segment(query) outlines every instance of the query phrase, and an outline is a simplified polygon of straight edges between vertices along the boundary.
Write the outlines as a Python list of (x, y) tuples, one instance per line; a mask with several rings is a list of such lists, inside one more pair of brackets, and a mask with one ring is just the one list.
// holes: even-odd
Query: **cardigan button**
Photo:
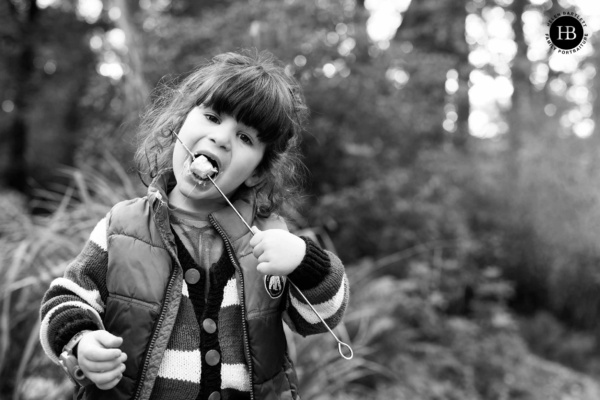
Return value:
[(210, 318), (206, 318), (203, 322), (202, 325), (204, 329), (207, 333), (211, 334), (215, 332), (217, 328), (215, 321)]
[(188, 284), (195, 284), (199, 282), (200, 278), (200, 273), (197, 269), (191, 268), (185, 272), (184, 278)]
[(220, 392), (216, 391), (214, 392), (212, 392), (208, 398), (208, 400), (220, 400), (221, 397)]
[(210, 350), (205, 354), (205, 359), (208, 365), (210, 366), (214, 366), (218, 364), (220, 360), (220, 355), (218, 351), (214, 350)]

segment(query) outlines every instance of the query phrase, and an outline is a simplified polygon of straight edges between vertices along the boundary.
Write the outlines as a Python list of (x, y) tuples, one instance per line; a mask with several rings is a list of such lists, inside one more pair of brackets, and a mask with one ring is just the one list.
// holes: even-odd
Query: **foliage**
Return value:
[(462, 208), (463, 194), (452, 175), (443, 171), (456, 165), (453, 157), (435, 153), (423, 153), (420, 163), (409, 168), (399, 168), (389, 169), (385, 174), (377, 175), (358, 184), (321, 196), (312, 215), (315, 221), (334, 220), (336, 247), (345, 249), (343, 256), (350, 260), (374, 254), (388, 254), (398, 250), (410, 248), (417, 245), (436, 247), (448, 252), (463, 252), (474, 244), (471, 235), (465, 210)]
[(548, 312), (541, 311), (530, 317), (521, 319), (519, 323), (522, 336), (530, 345), (531, 351), (548, 359), (595, 377), (600, 376), (600, 367), (596, 357), (591, 359), (590, 354), (598, 355), (598, 342), (596, 334), (582, 330), (576, 330), (569, 327)]
[(501, 257), (507, 276), (517, 283), (517, 296), (513, 302), (521, 311), (533, 314), (539, 309), (540, 305), (576, 328), (592, 329), (597, 326), (597, 312), (600, 299), (597, 294), (596, 283), (597, 266), (600, 259), (597, 246), (598, 192), (595, 182), (598, 167), (594, 155), (585, 148), (586, 144), (572, 138), (562, 138), (550, 146), (540, 141), (528, 143), (523, 159), (517, 189), (505, 200), (506, 208), (495, 217), (496, 225), (502, 227), (505, 233), (501, 240), (504, 253)]
[(405, 276), (401, 279), (389, 275), (377, 276), (382, 265), (371, 261), (366, 261), (349, 269), (352, 291), (351, 304), (345, 319), (345, 326), (337, 330), (341, 340), (351, 342), (356, 357), (350, 362), (339, 358), (334, 340), (328, 335), (297, 340), (299, 373), (304, 396), (311, 399), (482, 399), (528, 399), (567, 398), (573, 394), (582, 399), (594, 399), (600, 392), (600, 386), (591, 379), (533, 356), (520, 336), (516, 322), (506, 307), (506, 301), (510, 294), (510, 287), (493, 268), (476, 280), (471, 318), (447, 315), (455, 286), (440, 285), (443, 280), (466, 273), (452, 267), (452, 263), (448, 261), (443, 273), (432, 267), (434, 260), (423, 256), (405, 263)]
[[(50, 367), (51, 362), (41, 351), (39, 344), (39, 310), (42, 296), (52, 280), (63, 273), (67, 264), (81, 249), (95, 224), (108, 210), (111, 205), (121, 200), (135, 196), (134, 188), (124, 171), (118, 164), (114, 164), (114, 173), (127, 179), (119, 184), (91, 171), (68, 170), (64, 173), (71, 178), (71, 185), (65, 188), (56, 188), (56, 192), (44, 191), (39, 194), (37, 207), (52, 211), (47, 215), (32, 216), (22, 195), (11, 192), (1, 193), (0, 200), (4, 211), (0, 218), (0, 247), (2, 256), (0, 267), (0, 291), (3, 295), (0, 301), (0, 371), (3, 378), (0, 385), (1, 398), (10, 393), (31, 392), (45, 382), (65, 378), (57, 368)], [(60, 393), (71, 386), (63, 383), (53, 389)], [(43, 392), (46, 397), (47, 391), (38, 391), (36, 396)]]

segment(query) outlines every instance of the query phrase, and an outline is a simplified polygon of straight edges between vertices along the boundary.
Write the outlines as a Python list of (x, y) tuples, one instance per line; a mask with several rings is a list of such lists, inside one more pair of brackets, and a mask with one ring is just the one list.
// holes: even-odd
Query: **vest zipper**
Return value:
[(241, 297), (240, 301), (242, 313), (243, 336), (245, 347), (246, 356), (248, 361), (248, 365), (250, 384), (250, 394), (251, 400), (254, 400), (253, 377), (253, 369), (251, 356), (249, 348), (249, 342), (247, 329), (245, 303), (245, 292), (243, 275), (240, 267), (233, 256), (232, 247), (228, 236), (217, 222), (212, 215), (209, 215), (209, 220), (219, 233), (223, 239), (230, 260), (235, 267), (239, 276), (241, 292)]
[(157, 223), (157, 227), (161, 235), (161, 237), (166, 246), (166, 249), (175, 261), (175, 265), (167, 286), (164, 299), (158, 321), (146, 353), (146, 355), (136, 390), (133, 400), (139, 399), (147, 371), (150, 361), (150, 356), (154, 347), (166, 313), (167, 304), (169, 301), (173, 285), (177, 275), (178, 267), (181, 268), (176, 254), (172, 250), (162, 233), (160, 226)]

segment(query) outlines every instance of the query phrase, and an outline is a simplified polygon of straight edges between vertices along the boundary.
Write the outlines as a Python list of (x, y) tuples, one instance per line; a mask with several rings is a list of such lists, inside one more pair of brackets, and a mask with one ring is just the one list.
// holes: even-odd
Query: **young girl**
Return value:
[[(302, 335), (321, 333), (327, 329), (303, 298), (286, 280), (291, 280), (332, 328), (341, 321), (348, 299), (347, 280), (340, 260), (308, 239), (289, 234), (281, 214), (297, 198), (296, 185), (299, 172), (297, 150), (300, 133), (307, 111), (297, 82), (287, 76), (270, 54), (249, 55), (229, 53), (218, 56), (191, 74), (176, 87), (161, 96), (144, 117), (139, 134), (142, 142), (135, 156), (141, 173), (153, 178), (145, 197), (118, 203), (95, 227), (84, 249), (68, 267), (64, 276), (53, 281), (43, 300), (41, 310), (41, 342), (47, 355), (71, 374), (73, 380), (82, 385), (77, 396), (86, 399), (298, 399), (296, 372), (287, 354), (283, 323)], [(247, 223), (253, 225), (254, 236), (211, 183), (206, 175), (211, 176)], [(203, 161), (210, 171), (197, 171), (196, 159)]]

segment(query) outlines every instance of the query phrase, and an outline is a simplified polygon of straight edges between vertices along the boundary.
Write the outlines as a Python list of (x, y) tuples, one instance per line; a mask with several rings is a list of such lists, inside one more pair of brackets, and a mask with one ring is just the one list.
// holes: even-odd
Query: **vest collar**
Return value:
[(151, 205), (154, 208), (164, 203), (168, 203), (168, 193), (176, 184), (176, 180), (172, 168), (161, 170), (149, 186), (147, 192), (147, 196)]
[[(249, 233), (247, 226), (243, 223), (235, 212), (230, 206), (227, 206), (210, 214), (225, 232), (232, 242), (236, 242), (240, 238)], [(251, 227), (254, 220), (256, 211), (255, 208), (254, 195), (254, 191), (252, 191), (252, 195), (247, 198), (240, 198), (232, 202), (234, 206), (246, 222)]]
[[(148, 199), (154, 210), (163, 205), (168, 204), (168, 193), (176, 185), (176, 180), (172, 169), (165, 169), (158, 174), (148, 188)], [(246, 226), (232, 208), (227, 206), (212, 213), (208, 216), (213, 218), (225, 232), (233, 243), (245, 235), (249, 233)], [(256, 215), (255, 202), (256, 195), (254, 189), (245, 196), (241, 196), (234, 200), (230, 199), (240, 214), (249, 225), (251, 225)], [(164, 207), (165, 212), (167, 207)]]

